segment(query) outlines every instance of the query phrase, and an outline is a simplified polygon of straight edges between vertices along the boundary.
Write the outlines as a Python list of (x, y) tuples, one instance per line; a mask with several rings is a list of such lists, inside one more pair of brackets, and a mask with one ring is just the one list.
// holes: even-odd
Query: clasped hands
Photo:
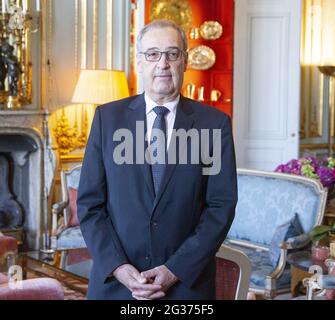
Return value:
[(171, 286), (177, 282), (177, 277), (164, 265), (158, 266), (152, 269), (143, 272), (139, 272), (135, 267), (130, 264), (123, 264), (114, 270), (113, 275), (114, 277), (131, 291), (134, 298), (138, 300), (145, 300), (158, 299), (164, 297), (166, 292)]

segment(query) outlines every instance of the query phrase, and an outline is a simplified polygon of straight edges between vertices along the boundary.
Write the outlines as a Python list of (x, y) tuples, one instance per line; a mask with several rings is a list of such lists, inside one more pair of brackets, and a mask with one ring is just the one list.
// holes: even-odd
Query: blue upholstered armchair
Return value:
[(62, 201), (54, 204), (52, 207), (52, 225), (51, 248), (54, 249), (62, 249), (85, 248), (86, 245), (81, 232), (77, 215), (77, 208), (76, 204), (77, 196), (77, 191), (80, 177), (81, 165), (79, 165), (69, 170), (61, 170), (61, 183)]
[(238, 169), (238, 188), (239, 198), (236, 210), (236, 215), (225, 244), (243, 251), (251, 259), (252, 271), (250, 285), (250, 291), (264, 295), (268, 298), (274, 298), (278, 293), (290, 292), (290, 270), (286, 260), (288, 251), (304, 247), (310, 243), (309, 232), (314, 226), (322, 222), (326, 203), (327, 191), (318, 181), (304, 177), (279, 173), (240, 169)]

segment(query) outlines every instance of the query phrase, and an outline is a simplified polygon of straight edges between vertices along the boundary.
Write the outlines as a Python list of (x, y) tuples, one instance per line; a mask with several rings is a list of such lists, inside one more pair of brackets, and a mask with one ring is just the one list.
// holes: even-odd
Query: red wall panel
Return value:
[[(185, 74), (183, 88), (183, 92), (186, 96), (186, 85), (191, 82), (197, 86), (195, 98), (197, 98), (197, 89), (204, 85), (204, 93), (205, 103), (217, 108), (227, 113), (232, 116), (233, 112), (232, 108), (233, 86), (233, 50), (234, 0), (188, 0), (192, 10), (192, 23), (194, 27), (200, 27), (203, 22), (210, 20), (218, 21), (223, 26), (223, 34), (218, 40), (205, 40), (201, 38), (194, 40), (190, 39), (188, 34), (189, 49), (199, 45), (205, 45), (213, 49), (216, 55), (216, 62), (210, 69), (202, 71), (188, 69)], [(218, 102), (210, 101), (210, 93), (212, 89), (216, 89), (222, 92)], [(146, 23), (150, 22), (149, 13), (151, 0), (146, 0), (146, 4), (145, 17)]]

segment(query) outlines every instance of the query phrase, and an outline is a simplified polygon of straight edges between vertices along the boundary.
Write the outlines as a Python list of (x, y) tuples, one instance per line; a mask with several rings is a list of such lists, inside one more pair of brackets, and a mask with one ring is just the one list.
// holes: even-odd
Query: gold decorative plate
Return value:
[(219, 22), (215, 21), (205, 21), (200, 27), (200, 34), (203, 39), (210, 40), (215, 40), (220, 38), (222, 34), (223, 30), (222, 26)]
[(214, 51), (209, 47), (204, 45), (200, 45), (193, 48), (189, 49), (188, 54), (189, 54), (188, 65), (189, 68), (197, 70), (206, 70), (212, 67), (214, 64), (216, 60), (216, 56)]
[(150, 22), (159, 19), (163, 19), (170, 20), (174, 22), (178, 25), (187, 33), (192, 26), (192, 13), (191, 8), (187, 0), (152, 0), (150, 8)]

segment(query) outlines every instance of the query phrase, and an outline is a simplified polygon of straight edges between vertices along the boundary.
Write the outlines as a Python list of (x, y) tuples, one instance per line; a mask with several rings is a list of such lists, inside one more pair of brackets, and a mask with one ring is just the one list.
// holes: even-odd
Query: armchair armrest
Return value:
[(69, 200), (65, 200), (67, 201), (56, 202), (58, 203), (53, 204), (52, 209), (52, 221), (51, 239), (51, 248), (56, 248), (57, 244), (56, 245), (57, 241), (58, 223), (58, 215), (63, 212), (63, 211), (69, 204)]
[(266, 277), (266, 284), (265, 286), (266, 290), (265, 295), (271, 298), (275, 297), (274, 296), (274, 290), (276, 290), (276, 281), (283, 273), (285, 269), (287, 258), (288, 250), (295, 249), (299, 249), (303, 248), (311, 242), (310, 234), (301, 234), (301, 235), (290, 238), (280, 243), (279, 246), (281, 250), (278, 264), (274, 271)]
[(58, 217), (59, 213), (60, 213), (68, 206), (69, 202), (68, 200), (66, 201), (58, 202), (52, 205), (52, 235), (56, 235), (57, 231), (57, 227)]
[(303, 248), (308, 245), (311, 241), (311, 238), (309, 234), (305, 233), (288, 239), (280, 244), (280, 248), (288, 250), (295, 249), (299, 249)]
[(61, 212), (68, 206), (69, 202), (68, 199), (67, 201), (64, 201), (58, 202), (52, 205), (52, 214), (59, 214)]
[(310, 243), (311, 239), (309, 234), (301, 234), (301, 235), (293, 237), (290, 238), (285, 241), (281, 242), (279, 246), (281, 250), (280, 257), (277, 267), (268, 277), (270, 279), (278, 279), (284, 271), (286, 264), (288, 250), (296, 249), (300, 249), (303, 248)]

